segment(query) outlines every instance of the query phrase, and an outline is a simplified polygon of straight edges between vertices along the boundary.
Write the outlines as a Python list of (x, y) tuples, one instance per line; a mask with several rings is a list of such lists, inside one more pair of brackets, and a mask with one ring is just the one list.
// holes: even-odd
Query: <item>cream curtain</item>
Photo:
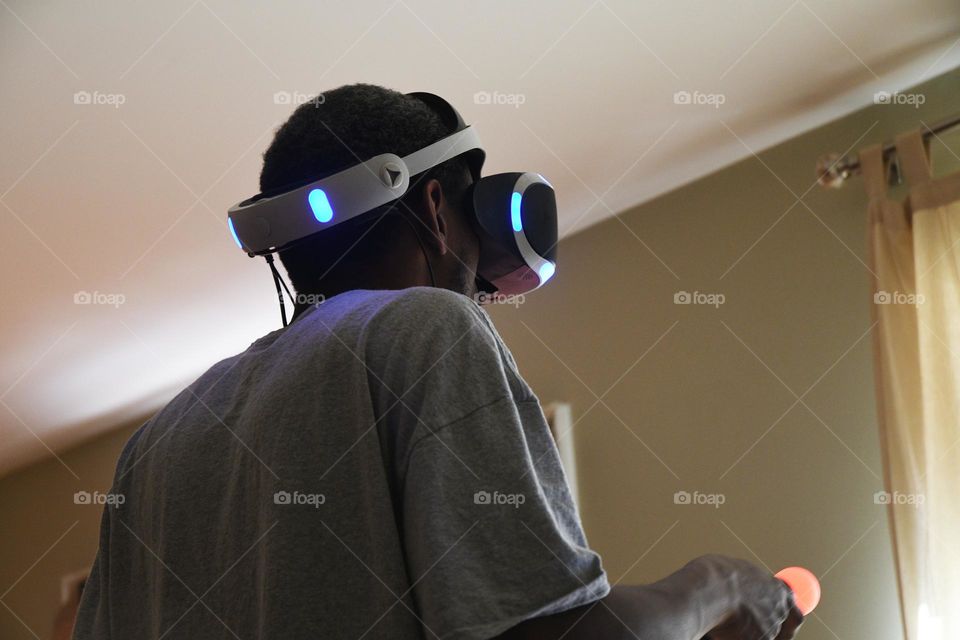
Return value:
[(912, 131), (896, 138), (897, 154), (910, 191), (903, 204), (887, 198), (884, 162), (879, 144), (861, 151), (860, 161), (869, 199), (868, 243), (873, 282), (874, 349), (879, 422), (884, 462), (885, 490), (874, 495), (876, 502), (888, 505), (906, 640), (944, 640), (960, 635), (960, 173), (933, 179), (929, 154), (920, 131)]

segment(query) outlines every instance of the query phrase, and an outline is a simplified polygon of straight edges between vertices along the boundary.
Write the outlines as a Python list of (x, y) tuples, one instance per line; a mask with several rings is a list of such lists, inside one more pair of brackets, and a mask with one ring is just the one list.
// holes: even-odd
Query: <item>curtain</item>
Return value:
[(861, 151), (860, 161), (868, 196), (868, 244), (870, 267), (873, 273), (872, 310), (874, 322), (873, 335), (879, 426), (884, 468), (884, 490), (874, 495), (874, 502), (886, 505), (891, 527), (905, 640), (944, 640), (955, 637), (960, 631), (960, 173), (934, 179), (927, 146), (919, 129), (896, 137), (896, 154), (910, 193), (902, 204), (887, 197), (887, 170), (879, 144)]

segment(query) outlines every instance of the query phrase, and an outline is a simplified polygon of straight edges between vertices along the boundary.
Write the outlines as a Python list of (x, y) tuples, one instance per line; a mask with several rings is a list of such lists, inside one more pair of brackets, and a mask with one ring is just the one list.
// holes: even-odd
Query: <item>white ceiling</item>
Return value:
[[(4, 291), (0, 346), (0, 474), (152, 411), (216, 360), (235, 353), (279, 323), (267, 269), (236, 250), (225, 228), (227, 206), (256, 192), (261, 154), (291, 107), (274, 101), (275, 92), (311, 94), (357, 80), (442, 94), (457, 105), (484, 137), (490, 171), (530, 168), (549, 176), (560, 193), (562, 234), (570, 233), (871, 102), (874, 92), (909, 87), (960, 64), (960, 9), (955, 0), (731, 0), (459, 2), (444, 1), (243, 3), (225, 0), (107, 2), (3, 0), (0, 10), (0, 85), (4, 94), (0, 170), (0, 261)], [(674, 104), (674, 93), (681, 90), (724, 95), (723, 106)], [(478, 91), (518, 95), (522, 105), (475, 103)], [(75, 92), (121, 97), (123, 104), (74, 104)], [(74, 304), (81, 291), (112, 295), (123, 304)]]

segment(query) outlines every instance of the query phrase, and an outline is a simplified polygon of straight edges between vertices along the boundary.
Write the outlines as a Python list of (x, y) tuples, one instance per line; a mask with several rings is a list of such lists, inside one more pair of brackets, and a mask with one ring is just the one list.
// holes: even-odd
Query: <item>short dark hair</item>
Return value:
[[(393, 153), (402, 157), (452, 133), (435, 112), (419, 99), (380, 86), (368, 84), (352, 84), (336, 88), (300, 105), (279, 129), (266, 152), (260, 177), (260, 190), (266, 192), (323, 178), (382, 153)], [(335, 267), (348, 266), (376, 259), (397, 235), (397, 224), (407, 224), (387, 212), (404, 212), (392, 203), (375, 210), (357, 223), (343, 223), (283, 250), (279, 255), (298, 293), (316, 292), (323, 276)], [(427, 171), (417, 184), (422, 185), (431, 177), (439, 181), (447, 199), (459, 202), (469, 185), (468, 165), (462, 157), (457, 157)], [(412, 187), (401, 201), (413, 199), (421, 190)]]

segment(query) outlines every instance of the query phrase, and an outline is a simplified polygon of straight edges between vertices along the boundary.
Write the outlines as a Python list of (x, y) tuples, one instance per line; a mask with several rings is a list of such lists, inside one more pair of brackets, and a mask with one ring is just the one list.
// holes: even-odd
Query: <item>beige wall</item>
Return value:
[[(603, 554), (610, 577), (636, 583), (657, 579), (699, 553), (720, 552), (762, 561), (772, 568), (801, 563), (822, 576), (825, 599), (801, 636), (809, 640), (901, 637), (885, 511), (872, 502), (881, 473), (873, 400), (868, 283), (864, 264), (864, 198), (858, 178), (841, 191), (810, 190), (800, 205), (773, 172), (799, 196), (811, 186), (814, 159), (822, 152), (844, 150), (878, 122), (856, 146), (888, 138), (923, 121), (930, 123), (956, 109), (960, 73), (954, 72), (923, 85), (927, 103), (921, 108), (874, 106), (760, 154), (764, 164), (753, 157), (564, 240), (557, 280), (517, 309), (493, 309), (497, 325), (541, 399), (573, 402), (583, 514), (590, 542)], [(42, 639), (49, 633), (61, 576), (87, 564), (95, 549), (100, 510), (72, 503), (75, 490), (107, 490), (118, 453), (135, 424), (62, 455), (81, 478), (79, 482), (55, 460), (41, 463), (0, 481), (3, 544), (0, 548), (0, 588), (17, 583), (2, 600)], [(722, 493), (726, 501), (720, 508), (674, 505), (675, 491)], [(726, 302), (718, 308), (672, 304), (676, 291), (723, 293)], [(0, 637), (14, 639), (34, 637), (6, 608), (0, 608)], [(960, 169), (960, 160), (940, 146), (934, 156), (941, 171)], [(960, 135), (944, 138), (957, 151)]]

